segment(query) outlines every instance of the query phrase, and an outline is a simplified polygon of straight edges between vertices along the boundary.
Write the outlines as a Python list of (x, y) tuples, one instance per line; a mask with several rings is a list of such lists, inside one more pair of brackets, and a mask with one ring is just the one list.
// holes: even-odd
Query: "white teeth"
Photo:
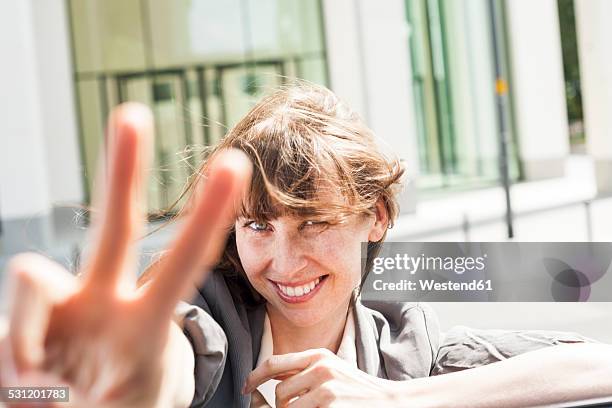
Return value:
[(320, 278), (318, 278), (306, 284), (298, 286), (286, 286), (278, 284), (277, 285), (283, 294), (287, 296), (294, 297), (298, 297), (307, 294), (315, 288), (320, 282)]

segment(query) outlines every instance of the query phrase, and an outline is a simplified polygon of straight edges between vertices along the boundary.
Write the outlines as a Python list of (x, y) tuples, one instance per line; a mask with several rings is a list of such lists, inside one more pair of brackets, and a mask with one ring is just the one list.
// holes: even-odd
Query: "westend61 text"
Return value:
[(414, 291), (418, 290), (425, 291), (493, 291), (491, 280), (473, 280), (469, 282), (454, 282), (452, 281), (440, 282), (430, 279), (426, 280), (422, 279), (416, 282), (409, 280), (402, 280), (398, 282), (385, 282), (381, 280), (375, 280), (373, 283), (374, 290), (379, 291)]

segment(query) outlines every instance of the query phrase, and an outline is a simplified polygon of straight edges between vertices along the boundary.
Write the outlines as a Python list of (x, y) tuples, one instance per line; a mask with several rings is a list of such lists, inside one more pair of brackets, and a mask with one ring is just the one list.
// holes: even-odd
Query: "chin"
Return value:
[(304, 328), (314, 326), (324, 320), (325, 315), (321, 309), (317, 307), (318, 310), (314, 311), (306, 310), (282, 310), (280, 311), (286, 319), (290, 321), (294, 325), (298, 327)]

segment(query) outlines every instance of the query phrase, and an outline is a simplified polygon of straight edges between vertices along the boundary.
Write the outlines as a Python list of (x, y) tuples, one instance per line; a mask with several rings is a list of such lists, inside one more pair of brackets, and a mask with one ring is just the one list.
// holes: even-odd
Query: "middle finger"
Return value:
[(210, 166), (207, 179), (184, 226), (165, 259), (161, 261), (155, 276), (145, 294), (143, 300), (147, 309), (154, 318), (161, 321), (171, 315), (177, 302), (186, 296), (189, 289), (195, 281), (200, 281), (204, 273), (208, 272), (220, 255), (231, 224), (234, 220), (239, 201), (242, 197), (250, 180), (251, 170), (251, 163), (245, 154), (237, 150), (229, 150), (219, 153)]

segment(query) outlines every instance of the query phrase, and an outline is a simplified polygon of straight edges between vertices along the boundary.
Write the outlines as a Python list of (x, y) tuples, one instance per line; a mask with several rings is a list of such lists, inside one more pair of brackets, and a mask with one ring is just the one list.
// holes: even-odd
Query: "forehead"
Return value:
[(291, 197), (290, 192), (280, 191), (280, 197), (275, 197), (269, 192), (265, 190), (257, 192), (248, 195), (243, 202), (240, 216), (244, 218), (249, 218), (265, 220), (269, 220), (284, 217), (291, 217), (301, 219), (312, 217), (324, 219), (335, 219), (342, 218), (348, 212), (349, 200), (345, 195), (341, 189), (328, 182), (322, 181), (318, 184), (316, 189), (308, 194), (307, 198), (297, 197)]

